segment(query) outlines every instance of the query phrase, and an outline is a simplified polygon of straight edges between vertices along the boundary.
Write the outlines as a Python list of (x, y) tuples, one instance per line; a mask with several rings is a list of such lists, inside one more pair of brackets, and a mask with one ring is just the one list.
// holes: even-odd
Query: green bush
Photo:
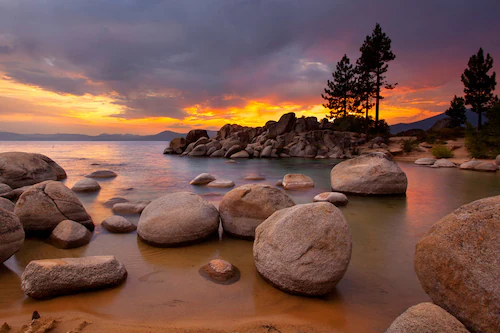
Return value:
[(410, 138), (411, 139), (406, 140), (402, 140), (401, 145), (402, 150), (406, 153), (410, 153), (411, 152), (417, 147), (419, 142)]
[(454, 157), (454, 153), (444, 145), (438, 144), (432, 148), (432, 153), (434, 157), (439, 158), (450, 158)]
[(482, 131), (477, 131), (471, 124), (467, 123), (465, 139), (466, 146), (471, 157), (478, 158), (495, 158), (500, 152), (500, 103), (497, 103), (486, 112), (487, 121), (483, 126)]
[(436, 133), (431, 132), (426, 135), (425, 141), (430, 144), (434, 144), (436, 142), (437, 138), (437, 137)]

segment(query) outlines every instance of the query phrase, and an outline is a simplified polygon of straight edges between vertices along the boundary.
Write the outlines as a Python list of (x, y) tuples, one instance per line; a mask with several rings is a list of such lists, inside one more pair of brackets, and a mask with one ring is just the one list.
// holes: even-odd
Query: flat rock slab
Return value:
[(288, 190), (301, 189), (310, 188), (314, 187), (314, 181), (309, 177), (305, 175), (301, 174), (288, 174), (284, 176), (282, 183), (283, 187)]
[(325, 192), (315, 196), (313, 199), (314, 202), (328, 202), (333, 204), (338, 207), (339, 206), (343, 206), (347, 205), (348, 201), (348, 199), (346, 195), (342, 193), (336, 192)]
[(8, 259), (15, 253), (20, 249), (24, 241), (25, 235), (24, 231), (18, 217), (14, 213), (0, 208), (0, 264), (1, 264)]
[(75, 183), (72, 189), (75, 192), (94, 192), (98, 191), (102, 188), (101, 187), (98, 182), (93, 179), (89, 178), (84, 178)]
[(226, 285), (236, 283), (240, 278), (240, 271), (234, 266), (226, 260), (218, 259), (214, 259), (207, 264), (200, 268), (199, 272), (201, 276), (215, 283), (222, 284)]
[(113, 178), (117, 177), (117, 174), (115, 172), (108, 170), (98, 170), (87, 175), (84, 177), (91, 178)]
[(112, 233), (128, 233), (134, 231), (137, 227), (131, 222), (125, 218), (121, 216), (116, 216), (116, 215), (108, 218), (104, 220), (101, 224), (102, 227), (108, 231)]
[(205, 185), (216, 180), (216, 178), (212, 175), (208, 173), (202, 173), (194, 178), (190, 183), (192, 185)]
[(59, 248), (67, 249), (76, 248), (86, 245), (89, 243), (92, 237), (92, 234), (89, 230), (79, 223), (69, 220), (65, 220), (60, 222), (52, 232), (49, 239), (50, 243)]
[(114, 256), (95, 256), (91, 257), (36, 260), (32, 261), (27, 265), (21, 277), (21, 285), (22, 289), (27, 296), (36, 299), (46, 299), (69, 294), (92, 290), (117, 286), (123, 282), (127, 276), (127, 272), (123, 264), (117, 260)]
[(220, 179), (211, 182), (207, 184), (208, 187), (219, 188), (230, 188), (235, 186), (235, 184), (233, 181), (225, 179)]
[(141, 214), (142, 212), (147, 206), (150, 202), (151, 201), (140, 201), (138, 202), (130, 202), (118, 203), (113, 205), (112, 210), (115, 214), (122, 214), (126, 215)]

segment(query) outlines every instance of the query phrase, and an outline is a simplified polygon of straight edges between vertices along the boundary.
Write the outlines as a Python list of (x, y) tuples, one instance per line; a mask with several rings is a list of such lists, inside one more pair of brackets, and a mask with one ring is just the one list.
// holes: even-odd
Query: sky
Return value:
[(398, 83), (396, 89), (384, 92), (379, 114), (391, 124), (416, 121), (444, 112), (454, 95), (464, 95), (460, 78), (470, 57), (481, 47), (495, 59), (494, 70), (500, 69), (500, 0), (467, 1), (459, 0), (301, 0), (186, 0), (180, 1), (134, 0), (46, 0), (42, 1), (0, 0), (0, 131), (23, 133), (77, 133), (94, 135), (104, 133), (154, 134), (166, 130), (184, 133), (194, 128), (217, 129), (228, 123), (261, 127), (267, 120), (278, 120), (283, 113), (294, 112), (299, 116), (316, 116), (320, 120), (327, 114), (321, 94), (337, 63), (346, 53), (353, 63), (359, 56), (359, 48), (378, 22), (390, 38), (396, 59), (390, 63), (387, 78), (390, 83)]

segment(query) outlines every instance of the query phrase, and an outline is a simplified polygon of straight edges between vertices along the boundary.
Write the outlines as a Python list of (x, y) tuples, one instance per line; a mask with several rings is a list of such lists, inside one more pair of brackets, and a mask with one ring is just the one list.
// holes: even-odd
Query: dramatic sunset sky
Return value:
[(395, 90), (387, 92), (381, 108), (381, 116), (391, 124), (418, 120), (443, 112), (454, 94), (462, 94), (463, 88), (460, 78), (470, 56), (481, 47), (494, 58), (496, 72), (500, 67), (500, 1), (422, 0), (302, 0), (193, 0), (171, 1), (147, 0), (88, 0), (0, 1), (0, 131), (23, 133), (81, 133), (85, 134), (116, 133), (153, 134), (166, 130), (185, 132), (192, 128), (217, 129), (227, 123), (258, 126), (287, 112), (323, 118), (326, 112), (320, 95), (336, 63), (345, 52), (353, 61), (358, 58), (360, 45), (378, 21), (391, 39), (396, 60), (390, 63), (388, 80), (399, 83)]

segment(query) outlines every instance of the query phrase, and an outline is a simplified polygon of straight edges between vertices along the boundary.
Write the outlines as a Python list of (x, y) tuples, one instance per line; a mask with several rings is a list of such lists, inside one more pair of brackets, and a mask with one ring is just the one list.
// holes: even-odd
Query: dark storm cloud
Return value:
[[(390, 79), (405, 85), (443, 84), (452, 80), (458, 80), (469, 56), (481, 46), (500, 62), (499, 19), (500, 1), (488, 0), (479, 3), (452, 0), (434, 1), (360, 1), (326, 0), (296, 1), (280, 0), (260, 1), (256, 0), (214, 1), (197, 0), (179, 1), (46, 1), (40, 2), (15, 0), (0, 2), (0, 64), (12, 79), (54, 91), (76, 94), (96, 93), (96, 87), (88, 82), (104, 83), (101, 93), (115, 91), (121, 96), (117, 103), (127, 107), (120, 117), (133, 118), (152, 116), (183, 118), (185, 106), (200, 104), (215, 108), (243, 104), (244, 100), (263, 99), (275, 102), (307, 100), (321, 102), (320, 93), (335, 63), (345, 52), (354, 60), (365, 37), (378, 21), (393, 40), (393, 48), (398, 58), (391, 65)], [(5, 68), (5, 62), (22, 58), (22, 63), (14, 68)], [(79, 74), (89, 80), (62, 76), (60, 71)], [(2, 35), (17, 47), (2, 46)], [(166, 90), (175, 91), (177, 98), (163, 97)], [(45, 58), (54, 59), (53, 67), (42, 63)], [(225, 95), (239, 96), (240, 100), (224, 100)]]

